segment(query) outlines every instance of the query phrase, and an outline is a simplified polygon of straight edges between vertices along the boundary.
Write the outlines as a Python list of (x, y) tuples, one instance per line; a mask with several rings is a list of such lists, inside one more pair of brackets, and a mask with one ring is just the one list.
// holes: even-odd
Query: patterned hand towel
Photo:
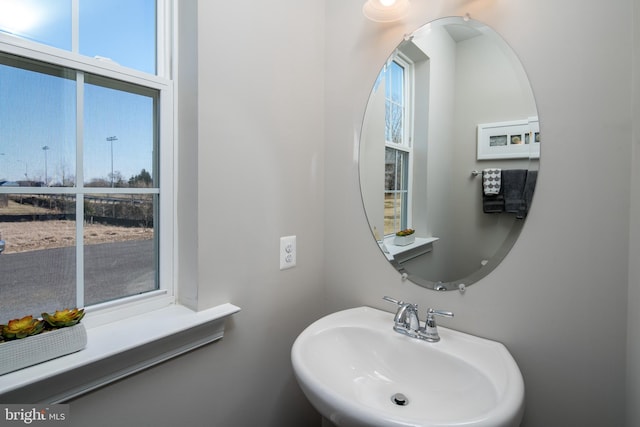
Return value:
[(494, 168), (483, 170), (482, 179), (482, 197), (483, 213), (499, 213), (504, 211), (504, 200), (502, 192), (501, 179), (501, 169)]
[(490, 196), (491, 195), (496, 195), (500, 193), (501, 183), (501, 169), (497, 168), (490, 168), (488, 169), (484, 169), (482, 173), (482, 177), (483, 189), (484, 195)]

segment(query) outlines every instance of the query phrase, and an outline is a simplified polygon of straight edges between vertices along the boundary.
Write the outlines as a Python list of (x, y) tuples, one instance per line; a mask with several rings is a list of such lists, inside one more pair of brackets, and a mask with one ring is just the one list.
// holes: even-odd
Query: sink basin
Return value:
[(297, 380), (311, 404), (329, 421), (340, 427), (446, 426), (487, 427), (519, 426), (524, 409), (524, 383), (518, 367), (507, 349), (500, 343), (438, 326), (441, 342), (430, 343), (393, 332), (393, 314), (368, 307), (359, 307), (331, 314), (313, 323), (298, 336), (292, 348), (292, 363)]

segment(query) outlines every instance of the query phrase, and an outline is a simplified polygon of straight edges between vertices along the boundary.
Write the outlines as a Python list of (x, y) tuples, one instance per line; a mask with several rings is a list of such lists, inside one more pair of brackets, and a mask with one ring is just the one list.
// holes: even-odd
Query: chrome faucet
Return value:
[(418, 308), (417, 304), (407, 303), (384, 295), (383, 299), (398, 305), (398, 309), (394, 318), (394, 324), (393, 329), (397, 332), (413, 338), (421, 339), (430, 342), (437, 342), (440, 340), (435, 319), (436, 315), (447, 317), (454, 317), (453, 313), (449, 311), (435, 310), (430, 307), (427, 311), (427, 316), (424, 327), (420, 327), (420, 323), (418, 315)]
[(407, 303), (385, 296), (383, 299), (398, 305), (398, 309), (394, 318), (394, 324), (393, 329), (397, 332), (410, 336), (414, 336), (419, 332), (420, 326), (418, 315), (418, 306), (415, 304)]

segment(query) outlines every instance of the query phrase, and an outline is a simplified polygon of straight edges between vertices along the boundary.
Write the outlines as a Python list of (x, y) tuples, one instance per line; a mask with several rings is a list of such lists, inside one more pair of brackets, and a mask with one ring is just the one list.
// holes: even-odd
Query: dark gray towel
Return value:
[(497, 195), (491, 196), (483, 195), (483, 213), (499, 213), (504, 212), (504, 199), (502, 193)]
[(516, 217), (521, 219), (526, 217), (530, 208), (536, 184), (537, 178), (537, 170), (530, 170), (527, 174), (524, 186), (523, 193), (523, 197), (524, 203)]
[(504, 211), (517, 214), (521, 212), (526, 204), (524, 197), (525, 184), (528, 170), (524, 169), (514, 169), (510, 170), (502, 170), (502, 188), (504, 196)]

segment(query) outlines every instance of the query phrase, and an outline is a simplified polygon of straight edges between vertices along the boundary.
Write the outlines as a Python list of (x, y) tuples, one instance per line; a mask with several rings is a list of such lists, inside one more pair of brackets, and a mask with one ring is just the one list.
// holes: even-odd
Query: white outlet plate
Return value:
[(280, 270), (288, 269), (296, 266), (296, 236), (285, 236), (280, 238)]

